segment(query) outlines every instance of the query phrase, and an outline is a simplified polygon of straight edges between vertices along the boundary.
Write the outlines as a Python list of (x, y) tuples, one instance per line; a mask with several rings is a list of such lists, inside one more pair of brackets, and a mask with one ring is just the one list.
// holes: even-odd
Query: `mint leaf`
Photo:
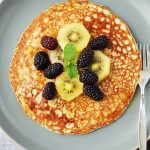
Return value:
[(75, 46), (71, 43), (70, 43), (66, 44), (66, 45), (64, 49), (64, 59), (67, 63), (67, 61), (72, 62), (76, 57), (76, 50)]
[(70, 63), (70, 64), (65, 66), (65, 70), (69, 77), (72, 78), (76, 77), (78, 74), (78, 70), (77, 65), (76, 65), (72, 63)]
[(65, 70), (67, 74), (70, 78), (76, 77), (78, 74), (78, 69), (76, 63), (75, 63), (77, 58), (77, 54), (75, 46), (71, 43), (69, 43), (65, 46), (64, 51), (64, 56)]

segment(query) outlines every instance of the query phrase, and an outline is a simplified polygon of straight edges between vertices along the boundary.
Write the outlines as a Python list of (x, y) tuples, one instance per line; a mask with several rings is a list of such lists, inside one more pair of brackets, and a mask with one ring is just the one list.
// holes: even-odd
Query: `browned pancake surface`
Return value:
[[(105, 7), (91, 3), (75, 4), (73, 6), (68, 2), (52, 6), (33, 21), (31, 25), (26, 29), (22, 36), (20, 41), (17, 46), (15, 51), (10, 69), (10, 81), (17, 98), (28, 117), (34, 120), (50, 130), (58, 133), (67, 134), (84, 134), (111, 123), (123, 114), (131, 100), (135, 90), (139, 77), (141, 66), (140, 54), (136, 46), (136, 44), (127, 26), (115, 15), (111, 11)], [(89, 31), (93, 37), (102, 34), (106, 34), (109, 38), (111, 43), (109, 48), (105, 49), (104, 53), (111, 58), (111, 74), (107, 79), (99, 84), (100, 87), (106, 96), (104, 100), (97, 102), (89, 98), (83, 94), (69, 102), (62, 100), (58, 95), (54, 101), (42, 101), (41, 92), (44, 86), (49, 80), (44, 77), (42, 72), (36, 70), (33, 64), (34, 57), (37, 52), (42, 50), (47, 52), (47, 50), (41, 47), (40, 42), (42, 36), (47, 35), (57, 38), (58, 30), (65, 24), (74, 22), (82, 22)]]

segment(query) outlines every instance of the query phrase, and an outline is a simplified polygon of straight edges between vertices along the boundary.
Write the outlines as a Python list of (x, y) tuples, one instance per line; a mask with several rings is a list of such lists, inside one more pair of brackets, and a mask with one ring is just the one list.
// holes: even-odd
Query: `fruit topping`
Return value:
[[(62, 49), (62, 50), (49, 51), (48, 54), (42, 51), (38, 52), (35, 56), (34, 60), (34, 64), (37, 70), (43, 70), (44, 76), (49, 79), (55, 79), (56, 77), (55, 83), (49, 81), (45, 86), (42, 93), (43, 98), (49, 100), (53, 99), (57, 90), (60, 97), (65, 100), (70, 101), (74, 99), (80, 95), (80, 94), (84, 93), (92, 99), (97, 101), (103, 99), (104, 95), (100, 88), (96, 84), (97, 82), (105, 79), (110, 73), (110, 59), (104, 54), (98, 50), (104, 49), (109, 46), (109, 42), (107, 36), (103, 35), (97, 37), (89, 43), (89, 47), (87, 47), (90, 40), (90, 35), (87, 29), (80, 23), (70, 23), (72, 24), (67, 24), (62, 27), (59, 31), (56, 41), (53, 37), (47, 36), (42, 37), (41, 41), (41, 45), (45, 48), (49, 50), (53, 50), (57, 48), (59, 43)], [(80, 77), (78, 73), (78, 72), (80, 72)], [(62, 71), (65, 70), (65, 72)]]
[(80, 74), (80, 82), (81, 82), (87, 85), (92, 85), (96, 84), (97, 80), (98, 82), (98, 77), (95, 73), (91, 71), (86, 69), (87, 70), (83, 70)]
[(94, 51), (94, 56), (93, 61), (90, 67), (91, 70), (96, 73), (99, 79), (99, 81), (101, 81), (105, 79), (105, 78), (109, 76), (110, 72), (110, 58), (109, 58), (103, 53), (99, 51)]
[(94, 100), (98, 101), (99, 100), (103, 99), (104, 98), (104, 94), (103, 93), (99, 88), (97, 85), (84, 85), (83, 92), (88, 96)]
[(42, 93), (42, 97), (47, 100), (52, 100), (55, 96), (56, 92), (56, 88), (54, 83), (52, 82), (48, 82), (45, 86)]
[(49, 50), (55, 50), (57, 48), (58, 44), (57, 39), (54, 38), (49, 36), (46, 36), (42, 37), (41, 41), (41, 45), (45, 48)]
[(65, 46), (64, 51), (64, 56), (65, 70), (67, 74), (70, 78), (76, 77), (78, 74), (78, 70), (76, 62), (77, 56), (77, 54), (76, 49), (72, 43), (69, 43)]
[(61, 50), (57, 50), (53, 51), (48, 51), (48, 53), (51, 63), (59, 63), (63, 64), (64, 62), (63, 55), (63, 51)]
[(56, 63), (49, 65), (44, 71), (44, 76), (49, 79), (54, 79), (55, 78), (63, 72), (63, 65), (60, 63)]
[(77, 76), (78, 74), (78, 69), (76, 64), (70, 63), (69, 65), (65, 66), (65, 71), (70, 78), (73, 78)]
[(70, 23), (72, 24), (67, 24), (62, 27), (59, 31), (57, 39), (58, 39), (58, 42), (63, 50), (64, 50), (64, 49), (66, 45), (66, 44), (70, 43), (74, 44), (75, 47), (77, 51), (78, 52), (82, 51), (88, 44), (88, 43), (90, 39), (90, 35), (88, 31), (84, 26), (83, 24), (79, 23)]
[(87, 48), (85, 48), (80, 54), (78, 58), (78, 59), (77, 63), (79, 68), (83, 68), (87, 67), (91, 64), (93, 59), (94, 53), (91, 49)]
[(99, 36), (92, 40), (90, 44), (90, 48), (94, 50), (99, 50), (104, 49), (108, 47), (109, 43), (107, 36), (103, 35)]
[(59, 76), (56, 79), (56, 83), (55, 81), (57, 92), (58, 90), (58, 94), (62, 97), (61, 98), (65, 100), (70, 101), (77, 97), (81, 94), (83, 93), (83, 85), (79, 80), (79, 75), (78, 75), (74, 78), (70, 78), (65, 72), (63, 73)]
[(49, 59), (48, 54), (42, 51), (41, 51), (37, 53), (36, 54), (34, 58), (34, 66), (35, 66), (37, 70), (44, 70), (50, 63)]

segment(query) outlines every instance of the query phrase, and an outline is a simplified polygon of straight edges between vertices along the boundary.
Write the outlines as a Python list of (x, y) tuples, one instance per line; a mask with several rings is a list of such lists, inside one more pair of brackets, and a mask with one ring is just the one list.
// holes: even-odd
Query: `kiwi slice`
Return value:
[(105, 79), (105, 78), (109, 76), (110, 72), (110, 58), (105, 55), (105, 54), (97, 50), (98, 51), (94, 51), (94, 56), (92, 66), (91, 64), (90, 69), (98, 75), (99, 81), (101, 81)]
[(60, 45), (63, 50), (67, 43), (73, 43), (77, 50), (77, 52), (80, 52), (81, 51), (87, 46), (90, 39), (90, 34), (86, 28), (85, 28), (83, 24), (79, 23), (70, 23), (72, 24), (67, 24), (65, 25), (59, 30), (57, 39), (59, 44), (60, 44)]
[(49, 58), (52, 64), (55, 63), (59, 63), (64, 64), (63, 51), (61, 50), (56, 50), (54, 51), (48, 51)]
[(83, 93), (83, 85), (79, 80), (79, 75), (75, 78), (69, 78), (67, 74), (65, 72), (63, 73), (59, 76), (57, 77), (55, 82), (56, 88), (58, 92), (58, 93), (61, 97), (61, 98), (65, 100), (70, 101), (77, 97), (82, 93)]

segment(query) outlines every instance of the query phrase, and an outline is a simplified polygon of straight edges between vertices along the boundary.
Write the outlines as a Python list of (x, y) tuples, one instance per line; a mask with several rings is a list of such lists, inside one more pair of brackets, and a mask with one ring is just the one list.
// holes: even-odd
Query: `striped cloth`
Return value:
[[(16, 146), (16, 145), (11, 142), (4, 134), (3, 136), (3, 134), (0, 130), (0, 150), (19, 150)], [(148, 146), (147, 150), (150, 150), (150, 141), (148, 142)]]
[(15, 146), (16, 145), (12, 143), (0, 130), (0, 150), (20, 150)]

